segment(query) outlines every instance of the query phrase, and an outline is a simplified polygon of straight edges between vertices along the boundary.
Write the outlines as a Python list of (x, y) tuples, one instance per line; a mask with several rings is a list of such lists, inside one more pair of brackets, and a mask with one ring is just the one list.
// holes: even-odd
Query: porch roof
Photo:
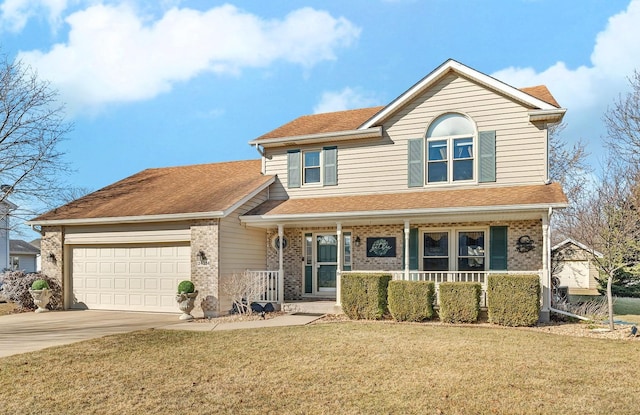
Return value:
[(289, 199), (285, 200), (268, 200), (242, 216), (241, 220), (246, 223), (264, 224), (279, 221), (336, 219), (341, 218), (374, 218), (405, 217), (421, 215), (436, 215), (440, 214), (457, 215), (469, 213), (496, 213), (546, 211), (550, 208), (565, 208), (569, 202), (558, 183), (551, 184), (502, 187), (485, 187), (445, 190), (428, 190), (398, 193)]

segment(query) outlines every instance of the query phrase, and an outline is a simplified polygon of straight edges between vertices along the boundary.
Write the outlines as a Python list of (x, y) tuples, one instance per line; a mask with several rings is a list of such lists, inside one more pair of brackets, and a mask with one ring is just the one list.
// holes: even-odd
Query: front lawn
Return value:
[(640, 406), (640, 385), (637, 380), (640, 352), (639, 342), (567, 337), (520, 329), (404, 324), (381, 322), (365, 323), (347, 322), (282, 328), (212, 332), (196, 332), (151, 330), (116, 336), (0, 359), (0, 400), (4, 413), (37, 414), (101, 413), (108, 414), (217, 414), (273, 414), (482, 413), (547, 413), (616, 414), (637, 413)]
[(10, 302), (0, 302), (0, 316), (12, 313), (16, 308), (14, 304)]
[(616, 297), (614, 303), (614, 310), (615, 318), (621, 320), (640, 324), (640, 298)]

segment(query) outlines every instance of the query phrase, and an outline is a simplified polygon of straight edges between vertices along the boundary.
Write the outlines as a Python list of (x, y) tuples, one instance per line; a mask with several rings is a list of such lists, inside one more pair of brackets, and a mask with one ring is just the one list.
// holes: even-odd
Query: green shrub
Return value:
[(32, 283), (31, 288), (33, 290), (38, 290), (49, 289), (49, 285), (46, 280), (42, 279), (37, 279)]
[(477, 322), (480, 308), (480, 299), (482, 288), (480, 283), (468, 282), (444, 282), (439, 285), (439, 316), (441, 321), (449, 323), (470, 323)]
[(341, 276), (341, 298), (342, 310), (350, 319), (381, 319), (387, 313), (387, 290), (389, 282), (392, 277), (388, 274), (346, 274)]
[(532, 326), (536, 324), (539, 318), (540, 304), (540, 281), (538, 275), (517, 275), (493, 274), (488, 276), (488, 290), (487, 294), (488, 308), (488, 316), (491, 323), (507, 326)]
[(178, 286), (178, 293), (192, 293), (195, 291), (195, 287), (193, 283), (191, 281), (185, 280), (186, 281), (181, 281)]
[(393, 318), (397, 321), (409, 321), (418, 322), (430, 319), (433, 315), (433, 305), (435, 293), (435, 283), (427, 281), (390, 281), (388, 287), (388, 308)]
[(29, 291), (36, 280), (45, 280), (51, 293), (51, 297), (47, 308), (53, 310), (62, 309), (62, 288), (59, 282), (55, 279), (41, 273), (26, 273), (21, 270), (16, 271), (9, 271), (2, 275), (2, 293), (7, 300), (15, 304), (20, 311), (32, 310), (36, 309), (33, 299)]

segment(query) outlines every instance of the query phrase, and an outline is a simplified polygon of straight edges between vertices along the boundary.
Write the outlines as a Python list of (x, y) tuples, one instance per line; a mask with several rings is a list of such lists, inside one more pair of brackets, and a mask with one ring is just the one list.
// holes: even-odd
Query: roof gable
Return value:
[(11, 239), (10, 241), (9, 248), (10, 254), (21, 254), (36, 255), (40, 253), (40, 249), (25, 241), (21, 240)]
[(114, 218), (156, 216), (163, 215), (180, 215), (196, 213), (209, 213), (213, 216), (222, 216), (248, 196), (268, 186), (274, 180), (274, 176), (266, 176), (261, 173), (261, 160), (243, 161), (148, 169), (46, 213), (30, 221), (30, 223), (37, 224), (49, 221), (74, 221), (101, 218)]
[[(452, 59), (449, 59), (402, 94), (389, 104), (382, 110), (361, 125), (358, 129), (365, 129), (381, 124), (409, 102), (421, 94), (445, 76), (452, 72), (471, 80), (487, 88), (500, 93), (533, 109), (556, 112), (560, 110), (558, 106), (550, 103), (540, 98), (543, 94), (539, 87), (527, 88), (529, 92), (515, 88), (503, 82), (460, 63)], [(555, 102), (555, 101), (547, 89), (543, 87), (548, 96), (543, 95)]]

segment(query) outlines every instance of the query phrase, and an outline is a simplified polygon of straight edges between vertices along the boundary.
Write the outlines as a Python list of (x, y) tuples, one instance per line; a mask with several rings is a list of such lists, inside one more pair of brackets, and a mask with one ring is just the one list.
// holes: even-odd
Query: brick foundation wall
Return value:
[[(41, 265), (42, 273), (52, 278), (57, 280), (64, 290), (66, 288), (63, 284), (64, 280), (63, 275), (64, 255), (63, 244), (64, 236), (62, 227), (42, 227), (41, 250)], [(49, 259), (51, 252), (55, 256), (55, 260), (51, 260)], [(63, 308), (68, 308), (71, 304), (63, 304)]]

